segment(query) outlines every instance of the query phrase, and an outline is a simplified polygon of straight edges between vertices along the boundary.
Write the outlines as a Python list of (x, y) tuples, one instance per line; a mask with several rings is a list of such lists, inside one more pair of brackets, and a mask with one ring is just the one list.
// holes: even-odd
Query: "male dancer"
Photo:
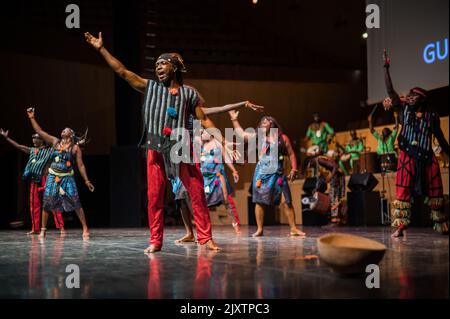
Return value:
[[(124, 65), (109, 53), (104, 47), (101, 32), (98, 38), (93, 37), (90, 33), (85, 33), (86, 41), (99, 52), (112, 69), (135, 89), (145, 95), (143, 108), (144, 134), (145, 145), (147, 149), (148, 212), (149, 224), (151, 233), (150, 246), (143, 252), (153, 253), (161, 250), (163, 239), (163, 224), (164, 192), (166, 188), (167, 178), (179, 177), (186, 188), (191, 200), (197, 232), (197, 239), (200, 245), (204, 245), (211, 250), (220, 250), (212, 238), (211, 223), (204, 192), (202, 175), (198, 166), (183, 162), (176, 164), (170, 159), (170, 150), (173, 143), (170, 138), (172, 130), (188, 127), (189, 117), (196, 117), (205, 128), (214, 128), (214, 125), (203, 110), (204, 102), (201, 96), (194, 88), (184, 85), (182, 73), (187, 71), (182, 58), (179, 54), (171, 53), (162, 54), (156, 61), (155, 73), (158, 81), (145, 79), (126, 69)], [(221, 141), (221, 136), (216, 136)]]
[(392, 106), (401, 113), (402, 128), (398, 139), (400, 151), (398, 162), (396, 189), (397, 200), (393, 204), (395, 209), (393, 225), (396, 229), (392, 236), (397, 237), (402, 236), (404, 231), (410, 223), (411, 211), (411, 205), (413, 197), (426, 196), (425, 202), (431, 207), (431, 217), (434, 223), (434, 230), (444, 234), (448, 233), (448, 217), (443, 210), (444, 199), (442, 182), (439, 164), (433, 152), (432, 145), (432, 136), (435, 136), (445, 153), (449, 155), (449, 145), (444, 136), (440, 127), (440, 119), (437, 114), (427, 109), (427, 91), (418, 87), (411, 89), (404, 102), (402, 101), (393, 86), (390, 74), (390, 60), (385, 49), (384, 56), (385, 84), (388, 94), (392, 101)]
[[(30, 210), (32, 226), (32, 230), (26, 234), (32, 235), (40, 233), (40, 221), (42, 205), (42, 194), (45, 188), (47, 177), (49, 161), (50, 161), (52, 153), (52, 147), (47, 147), (41, 137), (37, 134), (32, 134), (33, 147), (29, 147), (19, 144), (10, 138), (9, 137), (9, 132), (2, 129), (0, 129), (0, 135), (4, 137), (6, 141), (18, 150), (29, 155), (29, 159), (24, 171), (23, 176), (24, 179), (29, 179), (30, 183)], [(56, 229), (60, 229), (61, 235), (65, 234), (64, 223), (61, 212), (53, 212)]]

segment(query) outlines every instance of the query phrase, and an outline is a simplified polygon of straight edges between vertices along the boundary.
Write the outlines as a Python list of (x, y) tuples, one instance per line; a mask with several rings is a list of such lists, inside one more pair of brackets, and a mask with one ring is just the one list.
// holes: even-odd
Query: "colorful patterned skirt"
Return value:
[(262, 166), (265, 165), (258, 161), (255, 171), (252, 183), (252, 197), (253, 203), (261, 204), (266, 205), (279, 205), (281, 201), (281, 195), (284, 194), (287, 203), (290, 204), (291, 202), (291, 196), (289, 186), (286, 178), (283, 174), (278, 171), (276, 173), (266, 174), (262, 174)]
[(61, 174), (56, 173), (50, 169), (45, 187), (44, 196), (44, 204), (43, 206), (46, 211), (60, 211), (69, 212), (74, 211), (82, 207), (79, 197), (75, 180), (73, 175), (73, 171), (69, 173)]

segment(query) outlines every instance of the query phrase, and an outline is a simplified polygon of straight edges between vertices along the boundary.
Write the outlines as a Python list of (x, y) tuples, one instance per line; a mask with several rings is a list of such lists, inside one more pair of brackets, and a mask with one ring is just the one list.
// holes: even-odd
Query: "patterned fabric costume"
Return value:
[[(30, 154), (29, 159), (23, 174), (23, 179), (30, 179), (30, 210), (32, 226), (32, 232), (40, 232), (40, 221), (42, 206), (42, 193), (45, 187), (47, 176), (44, 175), (46, 167), (51, 158), (53, 150), (52, 148), (34, 148), (30, 148)], [(59, 229), (64, 227), (64, 222), (60, 211), (53, 211), (55, 226)]]
[[(287, 205), (292, 203), (291, 195), (287, 179), (283, 174), (284, 164), (284, 157), (286, 156), (287, 152), (280, 136), (277, 146), (274, 142), (267, 141), (259, 158), (255, 171), (252, 183), (252, 202), (265, 205), (279, 205), (281, 201), (281, 195), (284, 194)], [(273, 166), (276, 161), (276, 167)], [(278, 148), (278, 152), (274, 151)], [(278, 156), (278, 159), (273, 157)]]
[(47, 211), (59, 211), (70, 212), (82, 208), (79, 197), (77, 188), (74, 177), (73, 167), (75, 163), (75, 159), (72, 153), (72, 147), (68, 150), (54, 150), (52, 154), (52, 160), (44, 193), (44, 209)]
[(402, 129), (398, 139), (401, 152), (398, 161), (398, 167), (396, 181), (396, 193), (397, 199), (393, 204), (394, 210), (392, 227), (407, 227), (410, 223), (412, 198), (418, 196), (426, 196), (425, 202), (431, 207), (431, 217), (434, 223), (434, 230), (441, 232), (448, 232), (448, 216), (443, 213), (443, 188), (439, 164), (432, 150), (432, 137), (436, 130), (440, 129), (440, 120), (437, 114), (429, 111), (417, 112), (407, 104), (403, 108), (402, 125)]

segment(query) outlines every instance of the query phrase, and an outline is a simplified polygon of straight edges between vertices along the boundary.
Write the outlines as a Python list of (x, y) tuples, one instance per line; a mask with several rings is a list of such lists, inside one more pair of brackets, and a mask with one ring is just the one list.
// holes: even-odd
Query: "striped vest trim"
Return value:
[(50, 160), (53, 152), (53, 148), (47, 148), (39, 149), (34, 147), (30, 149), (30, 154), (29, 159), (24, 171), (23, 175), (23, 179), (30, 179), (35, 182), (40, 182), (44, 168), (46, 167)]
[(416, 116), (416, 112), (411, 110), (407, 104), (403, 112), (403, 121), (402, 130), (398, 138), (399, 144), (399, 148), (415, 158), (430, 160), (433, 153), (432, 148), (433, 112), (422, 112), (422, 116), (420, 118)]

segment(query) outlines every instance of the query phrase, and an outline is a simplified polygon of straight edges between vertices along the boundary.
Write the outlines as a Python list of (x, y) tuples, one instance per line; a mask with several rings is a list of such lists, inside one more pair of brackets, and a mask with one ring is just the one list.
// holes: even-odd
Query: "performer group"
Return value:
[[(364, 140), (354, 130), (350, 132), (351, 138), (344, 147), (335, 141), (335, 131), (317, 112), (313, 114), (313, 123), (308, 127), (304, 141), (310, 143), (299, 173), (297, 157), (290, 140), (274, 117), (264, 115), (256, 128), (266, 133), (261, 135), (243, 129), (238, 121), (240, 107), (262, 113), (264, 108), (247, 101), (215, 107), (207, 107), (204, 99), (196, 89), (184, 83), (183, 75), (187, 70), (181, 54), (164, 53), (157, 60), (155, 66), (156, 80), (145, 79), (129, 70), (104, 47), (101, 32), (97, 38), (86, 32), (85, 39), (103, 58), (112, 70), (133, 88), (144, 95), (142, 110), (143, 130), (140, 145), (146, 150), (148, 213), (150, 237), (145, 253), (154, 253), (162, 249), (164, 228), (164, 205), (166, 186), (170, 183), (186, 229), (186, 234), (176, 242), (182, 243), (197, 242), (211, 250), (220, 250), (213, 237), (209, 208), (223, 205), (231, 218), (235, 235), (241, 235), (241, 224), (233, 197), (232, 183), (228, 180), (226, 166), (230, 171), (236, 184), (240, 174), (233, 163), (236, 159), (235, 145), (214, 132), (218, 132), (210, 116), (228, 112), (236, 134), (248, 144), (258, 145), (259, 154), (251, 184), (251, 196), (254, 204), (257, 229), (253, 237), (264, 236), (264, 218), (267, 208), (283, 204), (289, 226), (289, 236), (306, 236), (296, 225), (293, 201), (289, 185), (300, 173), (306, 177), (312, 177), (329, 188), (326, 209), (331, 227), (348, 224), (345, 176), (362, 171), (366, 148)], [(384, 60), (385, 80), (388, 97), (383, 101), (384, 110), (394, 110), (395, 129), (384, 128), (380, 133), (373, 128), (373, 113), (369, 117), (369, 130), (377, 142), (376, 153), (380, 160), (382, 172), (396, 171), (396, 199), (393, 203), (392, 225), (395, 229), (392, 237), (402, 236), (410, 223), (413, 199), (423, 195), (430, 208), (435, 230), (444, 234), (448, 233), (448, 217), (444, 212), (443, 187), (439, 164), (433, 151), (433, 137), (438, 141), (444, 153), (448, 155), (449, 145), (441, 131), (439, 115), (427, 109), (428, 91), (418, 87), (411, 89), (407, 96), (401, 98), (393, 87), (389, 70), (391, 61), (385, 51)], [(31, 235), (38, 234), (42, 238), (46, 236), (48, 216), (50, 211), (61, 234), (65, 233), (63, 214), (75, 212), (82, 226), (82, 236), (87, 239), (90, 234), (74, 176), (76, 167), (90, 192), (95, 189), (87, 174), (83, 161), (82, 149), (87, 143), (87, 132), (79, 138), (71, 128), (64, 128), (59, 138), (46, 133), (36, 121), (37, 111), (33, 108), (27, 108), (27, 115), (35, 132), (32, 136), (32, 147), (21, 145), (9, 137), (9, 132), (0, 128), (0, 134), (10, 145), (30, 156), (22, 177), (29, 182), (30, 195)], [(179, 140), (173, 140), (173, 133), (181, 129), (190, 133), (181, 137), (181, 141), (191, 146), (189, 156), (179, 163), (173, 160), (171, 150)], [(200, 135), (194, 133), (194, 120), (200, 121), (202, 127)], [(193, 150), (193, 144), (200, 145), (199, 159)], [(325, 196), (317, 190), (316, 194), (318, 201)], [(334, 140), (335, 146), (333, 150), (328, 147)], [(398, 140), (399, 154), (394, 148)], [(286, 172), (287, 162), (291, 169)], [(195, 235), (192, 219), (195, 224)]]

